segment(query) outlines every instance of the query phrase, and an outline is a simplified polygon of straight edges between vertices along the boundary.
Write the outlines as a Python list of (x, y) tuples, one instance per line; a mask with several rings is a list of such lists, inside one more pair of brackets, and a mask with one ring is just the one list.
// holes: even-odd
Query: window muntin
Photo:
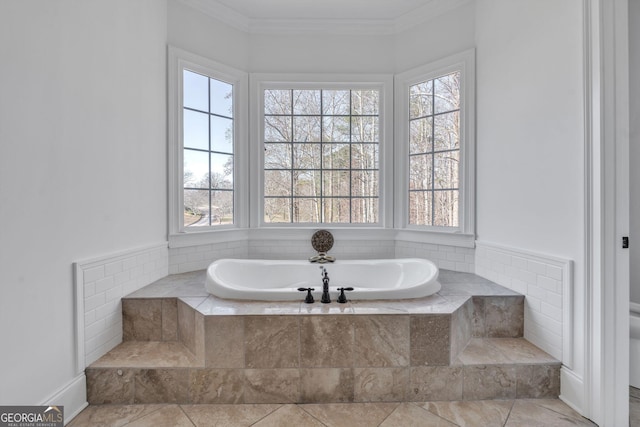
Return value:
[(379, 183), (380, 91), (376, 89), (264, 89), (263, 127), (264, 159), (263, 165), (264, 223), (379, 223)]
[(190, 70), (183, 69), (182, 139), (183, 143), (183, 192), (184, 228), (205, 227), (234, 224), (234, 146), (233, 85)]
[(410, 85), (408, 90), (409, 110), (408, 120), (409, 176), (408, 221), (410, 225), (416, 225), (458, 228), (460, 219), (459, 204), (460, 188), (460, 117), (461, 71), (456, 71), (445, 75)]

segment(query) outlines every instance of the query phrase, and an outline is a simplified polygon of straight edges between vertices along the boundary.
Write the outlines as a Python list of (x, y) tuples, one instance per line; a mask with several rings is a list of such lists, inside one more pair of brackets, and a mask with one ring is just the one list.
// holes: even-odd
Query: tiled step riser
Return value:
[(199, 404), (212, 403), (294, 403), (440, 401), (533, 398), (556, 398), (559, 394), (559, 364), (541, 364), (537, 365), (498, 365), (385, 368), (268, 369), (210, 369), (190, 368), (144, 369), (92, 368), (87, 369), (88, 399), (90, 404), (189, 403)]
[(172, 299), (123, 299), (124, 341), (169, 341), (178, 339), (203, 362), (203, 366), (214, 368), (390, 367), (450, 365), (472, 337), (522, 337), (524, 310), (523, 297), (473, 297), (451, 314), (315, 315), (204, 316), (183, 301)]

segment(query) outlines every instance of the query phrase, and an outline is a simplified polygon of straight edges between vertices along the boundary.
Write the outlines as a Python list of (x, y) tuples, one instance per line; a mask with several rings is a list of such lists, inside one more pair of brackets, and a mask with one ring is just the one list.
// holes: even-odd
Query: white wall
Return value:
[[(0, 1), (0, 173), (0, 316), (0, 404), (40, 404), (59, 393), (75, 379), (74, 306), (72, 264), (75, 260), (166, 241), (166, 2), (156, 0), (109, 0), (88, 2), (83, 0)], [(66, 407), (67, 414), (77, 409)]]
[(465, 5), (437, 17), (423, 25), (418, 25), (400, 33), (395, 36), (393, 56), (395, 56), (395, 71), (399, 73), (475, 47), (475, 2), (471, 1)]
[(214, 19), (176, 0), (168, 0), (167, 24), (169, 44), (210, 59), (214, 60), (241, 70), (248, 70), (249, 60), (249, 34), (224, 24), (221, 20)]
[(630, 234), (631, 240), (630, 248), (631, 276), (631, 301), (640, 304), (640, 169), (637, 164), (640, 160), (640, 114), (640, 70), (640, 0), (629, 0), (629, 34), (630, 53), (629, 57), (630, 67), (630, 118), (630, 151), (631, 165), (630, 170), (631, 192), (630, 196), (631, 208), (630, 220), (632, 225)]
[(558, 257), (574, 261), (575, 355), (573, 370), (581, 376), (584, 371), (583, 313), (584, 287), (583, 231), (584, 151), (582, 40), (582, 2), (578, 0), (557, 1), (553, 0), (478, 0), (476, 7), (477, 78), (477, 239), (481, 241)]

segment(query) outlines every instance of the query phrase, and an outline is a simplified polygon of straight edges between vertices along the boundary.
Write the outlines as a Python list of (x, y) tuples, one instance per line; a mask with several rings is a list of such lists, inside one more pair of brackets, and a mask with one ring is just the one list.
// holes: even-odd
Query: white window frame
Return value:
[[(248, 84), (248, 74), (244, 72), (175, 47), (169, 45), (168, 52), (168, 133), (169, 147), (168, 154), (169, 176), (169, 236), (174, 236), (215, 231), (233, 230), (248, 227), (248, 185), (247, 168)], [(183, 69), (192, 71), (233, 85), (234, 148), (233, 152), (234, 160), (234, 223), (229, 225), (206, 226), (189, 228), (184, 226), (183, 215), (183, 195)]]
[[(250, 91), (252, 98), (250, 114), (252, 118), (250, 135), (252, 148), (250, 161), (252, 174), (250, 185), (253, 191), (251, 198), (255, 205), (251, 213), (250, 223), (252, 228), (316, 228), (320, 226), (329, 226), (333, 228), (391, 228), (393, 224), (393, 199), (392, 195), (393, 171), (393, 76), (385, 74), (350, 74), (346, 75), (336, 74), (259, 74), (250, 75)], [(268, 223), (264, 220), (264, 94), (265, 89), (376, 89), (380, 91), (379, 132), (379, 202), (378, 223)]]
[[(396, 75), (395, 80), (395, 119), (396, 139), (395, 180), (394, 185), (396, 202), (394, 215), (396, 220), (394, 227), (399, 230), (425, 233), (421, 240), (446, 244), (465, 243), (465, 247), (471, 245), (475, 236), (475, 51), (472, 49)], [(409, 224), (408, 211), (409, 197), (409, 90), (411, 86), (449, 74), (460, 70), (461, 76), (460, 134), (460, 152), (459, 221), (458, 227), (445, 227)]]

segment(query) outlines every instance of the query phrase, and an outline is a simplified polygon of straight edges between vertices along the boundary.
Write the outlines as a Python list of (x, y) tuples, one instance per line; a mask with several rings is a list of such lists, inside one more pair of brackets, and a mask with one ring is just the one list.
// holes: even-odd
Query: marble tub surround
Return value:
[[(170, 276), (132, 294), (123, 300), (123, 315), (126, 341), (87, 369), (88, 397), (91, 404), (121, 403), (240, 404), (456, 401), (466, 400), (558, 397), (560, 363), (522, 338), (523, 300), (522, 296), (471, 274), (443, 272), (441, 293), (424, 298), (396, 301), (351, 301), (345, 304), (306, 304), (302, 302), (265, 302), (225, 300), (206, 294), (202, 272)], [(186, 296), (180, 296), (181, 286), (185, 287)]]
[(544, 427), (585, 426), (592, 427), (596, 425), (582, 417), (558, 399), (535, 399), (530, 400), (456, 401), (451, 402), (377, 403), (282, 404), (198, 404), (90, 405), (67, 425), (71, 427), (100, 426), (154, 427), (159, 425), (193, 427), (267, 427), (298, 426), (313, 427), (394, 427), (398, 426), (479, 427)]

